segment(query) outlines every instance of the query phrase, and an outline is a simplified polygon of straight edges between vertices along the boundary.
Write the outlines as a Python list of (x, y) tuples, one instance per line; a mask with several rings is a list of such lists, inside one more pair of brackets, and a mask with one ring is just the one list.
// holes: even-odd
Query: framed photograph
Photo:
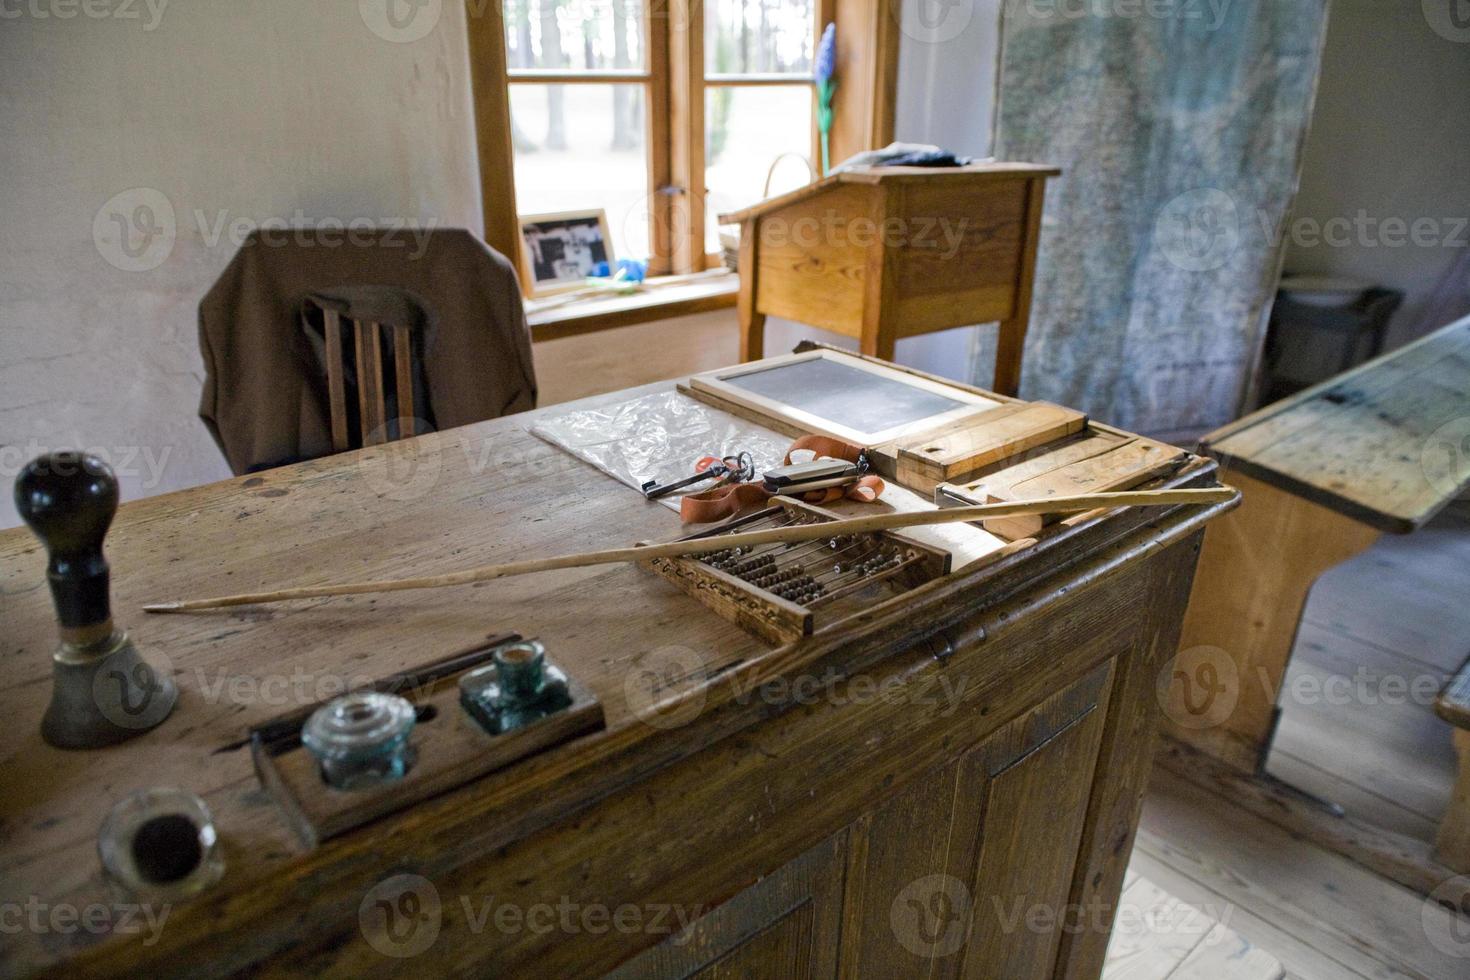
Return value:
[(824, 349), (763, 360), (694, 376), (689, 381), (694, 389), (704, 391), (761, 416), (778, 420), (801, 430), (828, 435), (856, 445), (874, 447), (914, 434), (925, 433), (1000, 408), (1004, 403), (836, 351)]
[(582, 285), (599, 263), (606, 262), (610, 268), (615, 263), (605, 210), (600, 209), (519, 216), (522, 272), (527, 293), (535, 297)]

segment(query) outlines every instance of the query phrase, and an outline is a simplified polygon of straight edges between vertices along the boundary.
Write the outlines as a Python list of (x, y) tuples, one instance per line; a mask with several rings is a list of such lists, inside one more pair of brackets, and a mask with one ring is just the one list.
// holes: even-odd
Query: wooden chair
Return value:
[[(410, 328), (402, 325), (388, 326), (350, 319), (345, 322), (351, 331), (358, 399), (358, 445), (369, 446), (416, 434), (414, 399), (415, 354)], [(355, 447), (349, 431), (351, 421), (347, 401), (343, 318), (336, 310), (323, 309), (330, 416), (333, 452), (343, 452)], [(395, 410), (394, 425), (389, 424), (386, 394), (390, 383), (384, 372), (383, 334), (390, 330)]]

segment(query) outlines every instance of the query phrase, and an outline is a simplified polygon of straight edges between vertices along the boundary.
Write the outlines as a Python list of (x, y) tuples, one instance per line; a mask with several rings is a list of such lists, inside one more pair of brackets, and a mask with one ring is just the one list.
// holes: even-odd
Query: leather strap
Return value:
[[(681, 500), (681, 518), (684, 523), (710, 523), (732, 517), (743, 511), (767, 503), (773, 495), (765, 490), (760, 481), (730, 485), (686, 496)], [(875, 502), (884, 490), (884, 482), (876, 476), (866, 474), (854, 484), (843, 487), (822, 488), (801, 496), (802, 501), (815, 504), (829, 503), (845, 497), (864, 502)], [(812, 450), (818, 458), (835, 458), (857, 463), (864, 449), (826, 436), (810, 435), (798, 438), (788, 449), (783, 463), (790, 465), (792, 453), (802, 450)]]

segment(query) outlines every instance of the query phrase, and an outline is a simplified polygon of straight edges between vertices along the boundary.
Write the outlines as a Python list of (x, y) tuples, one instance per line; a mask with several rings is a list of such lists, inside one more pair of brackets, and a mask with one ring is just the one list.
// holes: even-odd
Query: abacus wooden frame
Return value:
[[(698, 557), (656, 558), (639, 564), (675, 585), (710, 609), (744, 629), (772, 643), (788, 643), (814, 635), (817, 617), (812, 609), (763, 589), (744, 579), (711, 566)], [(920, 555), (918, 566), (899, 572), (903, 586), (913, 588), (948, 574), (953, 564), (950, 552), (929, 545), (896, 531), (881, 531), (870, 536), (895, 543)], [(776, 497), (769, 508), (684, 537), (679, 540), (703, 539), (748, 528), (784, 509), (818, 517), (822, 521), (840, 521), (843, 515), (792, 498)], [(847, 617), (840, 611), (830, 622), (838, 622)]]

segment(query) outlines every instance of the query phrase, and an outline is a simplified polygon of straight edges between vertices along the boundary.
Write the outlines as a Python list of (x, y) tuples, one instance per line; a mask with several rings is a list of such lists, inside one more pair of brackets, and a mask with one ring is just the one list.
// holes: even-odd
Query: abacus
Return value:
[[(950, 553), (898, 533), (880, 530), (795, 543), (776, 543), (711, 552), (695, 556), (650, 559), (641, 563), (735, 624), (774, 643), (790, 642), (814, 633), (819, 615), (824, 626), (949, 572)], [(682, 539), (691, 540), (731, 533), (839, 521), (840, 515), (790, 498), (775, 498), (773, 507)]]

